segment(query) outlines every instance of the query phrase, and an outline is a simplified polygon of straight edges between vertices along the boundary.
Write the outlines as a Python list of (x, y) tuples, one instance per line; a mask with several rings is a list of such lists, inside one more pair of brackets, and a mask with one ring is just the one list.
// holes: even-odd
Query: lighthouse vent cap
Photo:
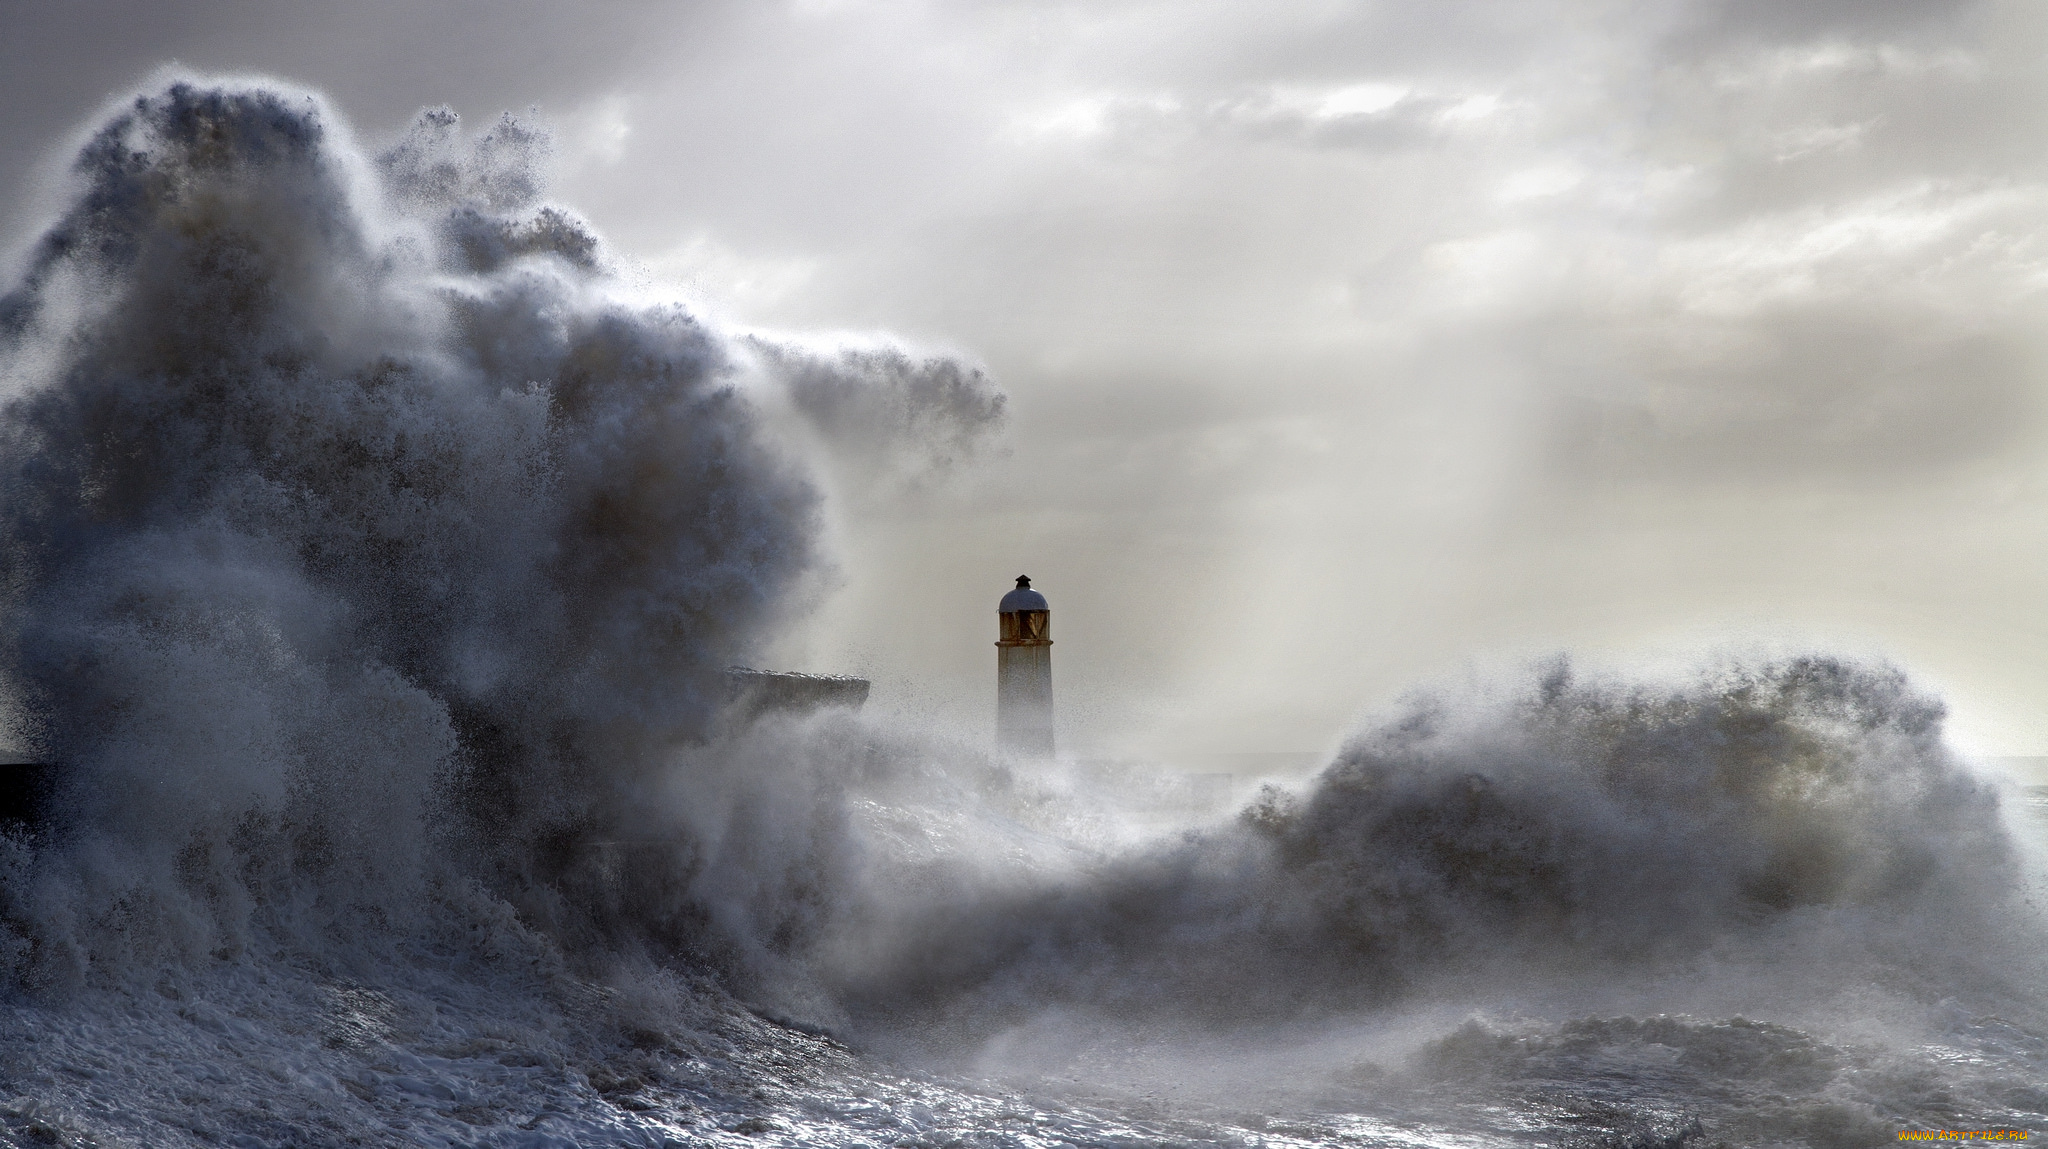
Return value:
[(999, 605), (999, 613), (1007, 613), (1023, 611), (1049, 611), (1049, 606), (1044, 596), (1030, 587), (1030, 580), (1028, 576), (1018, 576), (1016, 589), (1010, 591), (1003, 597)]

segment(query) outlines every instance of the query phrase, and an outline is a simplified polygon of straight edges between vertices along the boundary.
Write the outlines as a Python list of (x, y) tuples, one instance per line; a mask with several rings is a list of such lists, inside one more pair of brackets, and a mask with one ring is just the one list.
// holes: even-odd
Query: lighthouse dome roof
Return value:
[(1030, 588), (1029, 576), (1019, 576), (1017, 587), (1005, 594), (999, 605), (999, 613), (1008, 613), (1022, 611), (1049, 611), (1049, 605), (1045, 597), (1040, 593)]

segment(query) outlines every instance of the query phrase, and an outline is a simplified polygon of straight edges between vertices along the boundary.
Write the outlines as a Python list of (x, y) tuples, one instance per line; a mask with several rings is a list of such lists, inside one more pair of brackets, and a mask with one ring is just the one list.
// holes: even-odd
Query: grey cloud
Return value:
[(1875, 38), (1892, 37), (1951, 26), (1971, 12), (1986, 7), (1980, 0), (1802, 0), (1796, 4), (1767, 0), (1714, 0), (1682, 9), (1680, 44), (1701, 49), (1717, 43), (1744, 43), (1802, 41), (1825, 37)]
[(1646, 373), (1630, 398), (1565, 399), (1559, 406), (1552, 459), (1561, 472), (1578, 482), (1733, 482), (1755, 487), (1823, 477), (1863, 483), (1926, 483), (1930, 473), (1993, 455), (2022, 443), (2038, 405), (2033, 394), (2041, 363), (2037, 352), (1999, 334), (1917, 331), (1898, 322), (1914, 318), (1850, 308), (1817, 313), (1787, 311), (1748, 325), (1726, 354), (1702, 356), (1682, 332), (1656, 355), (1636, 360)]
[(1698, 194), (1666, 222), (1677, 233), (1777, 213), (1866, 200), (1889, 189), (1902, 194), (1931, 190), (1959, 195), (2041, 178), (2048, 167), (2029, 140), (2044, 127), (2041, 84), (1978, 45), (1961, 44), (1921, 51), (1839, 48), (1789, 55), (1765, 48), (1744, 48), (1663, 70), (1647, 95), (1649, 114), (1634, 135), (1639, 156), (1694, 173)]
[[(1625, 223), (1599, 220), (1582, 200), (1563, 209), (1599, 257), (1568, 274), (1533, 323), (1501, 338), (1522, 348), (1535, 387), (1555, 397), (1548, 467), (1589, 491), (1608, 483), (1909, 485), (2011, 453), (2039, 431), (2040, 310), (2030, 302), (2043, 216), (2035, 190), (2048, 184), (2040, 159), (2005, 154), (2003, 144), (2034, 112), (2001, 113), (2013, 93), (1998, 48), (1949, 23), (1943, 37), (1909, 45), (1828, 44), (1789, 52), (1767, 40), (1790, 27), (1759, 19), (1754, 37), (1725, 39), (1660, 75), (1645, 117), (1629, 125), (1623, 152), (1682, 172), (1671, 195), (1645, 201)], [(1875, 12), (1859, 31), (1870, 38), (1896, 29)]]
[(1419, 146), (1441, 138), (1446, 133), (1446, 114), (1459, 105), (1458, 99), (1439, 95), (1404, 95), (1384, 108), (1367, 111), (1308, 112), (1279, 99), (1270, 91), (1219, 102), (1208, 109), (1203, 118), (1216, 129), (1257, 139), (1281, 140), (1314, 146), (1379, 151)]
[(1292, 89), (1267, 86), (1184, 100), (1116, 96), (1102, 101), (1096, 136), (1101, 147), (1119, 152), (1157, 150), (1163, 146), (1186, 149), (1200, 141), (1261, 142), (1373, 152), (1395, 151), (1424, 145), (1443, 139), (1452, 128), (1447, 115), (1460, 106), (1459, 98), (1435, 94), (1404, 94), (1368, 111), (1319, 107), (1318, 96), (1344, 86)]

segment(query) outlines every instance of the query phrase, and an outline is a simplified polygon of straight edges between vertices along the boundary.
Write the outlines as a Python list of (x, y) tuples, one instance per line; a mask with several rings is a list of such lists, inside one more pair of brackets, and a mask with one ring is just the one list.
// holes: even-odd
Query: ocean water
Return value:
[(1002, 420), (1003, 395), (973, 364), (880, 344), (853, 346), (735, 329), (619, 281), (591, 228), (543, 194), (544, 137), (511, 118), (475, 133), (435, 110), (386, 147), (365, 146), (319, 96), (269, 81), (178, 76), (134, 96), (84, 133), (68, 187), (0, 298), (0, 715), (10, 742), (51, 769), (36, 812), (0, 836), (0, 1144), (37, 1145), (1865, 1146), (1920, 1130), (2048, 1130), (2048, 792), (1996, 782), (1947, 747), (1940, 703), (1895, 668), (1812, 655), (1639, 681), (1551, 666), (1483, 693), (1428, 694), (1363, 730), (1307, 782), (1163, 820), (1077, 764), (1011, 764), (900, 719), (726, 713), (722, 668), (754, 657), (819, 589), (823, 484), (914, 482), (972, 451)]

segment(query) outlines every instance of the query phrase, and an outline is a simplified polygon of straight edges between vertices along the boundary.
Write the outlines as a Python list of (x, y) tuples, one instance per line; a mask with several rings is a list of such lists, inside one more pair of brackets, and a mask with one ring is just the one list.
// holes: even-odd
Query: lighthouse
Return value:
[(1051, 758), (1054, 753), (1049, 607), (1045, 596), (1031, 588), (1029, 576), (1018, 576), (1015, 588), (1004, 595), (999, 605), (997, 708), (997, 740), (1000, 751), (1021, 757)]

